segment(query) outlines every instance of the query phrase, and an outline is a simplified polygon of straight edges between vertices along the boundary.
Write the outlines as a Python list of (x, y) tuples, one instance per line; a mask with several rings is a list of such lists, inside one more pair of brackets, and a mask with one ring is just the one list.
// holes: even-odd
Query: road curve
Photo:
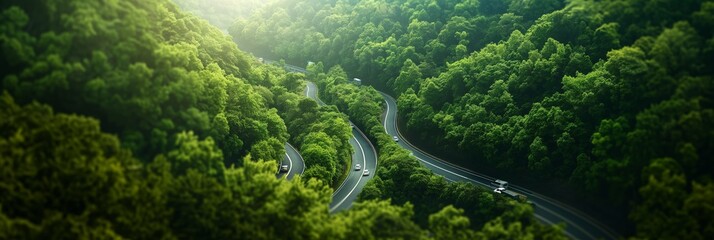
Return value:
[[(349, 165), (350, 171), (348, 175), (341, 185), (337, 188), (333, 194), (332, 201), (329, 206), (330, 212), (333, 212), (348, 209), (357, 198), (357, 197), (367, 183), (375, 175), (377, 164), (377, 154), (374, 147), (361, 130), (354, 126), (352, 130), (353, 136), (349, 141), (354, 150), (351, 163)], [(315, 100), (321, 105), (326, 105), (319, 99), (317, 94), (318, 90), (315, 84), (311, 82), (306, 82), (306, 96)], [(305, 72), (303, 69), (288, 65), (287, 69), (293, 71)], [(371, 172), (369, 176), (362, 176), (362, 170), (367, 169)], [(360, 164), (363, 169), (358, 171), (354, 169), (355, 164)]]
[[(349, 141), (354, 150), (349, 167), (350, 171), (345, 179), (342, 183), (335, 191), (332, 196), (332, 201), (329, 206), (330, 213), (343, 210), (349, 209), (359, 194), (370, 179), (373, 178), (377, 165), (377, 154), (374, 147), (364, 134), (356, 127), (352, 127), (353, 136)], [(305, 92), (306, 96), (316, 101), (320, 106), (327, 105), (319, 99), (317, 86), (312, 82), (306, 82), (306, 87)], [(292, 72), (306, 73), (306, 69), (286, 64), (285, 69)], [(362, 170), (366, 169), (370, 171), (370, 176), (362, 176)], [(363, 167), (359, 171), (355, 170), (355, 164), (359, 164)], [(267, 63), (274, 62), (269, 60), (263, 60)]]
[[(586, 214), (572, 207), (560, 202), (511, 183), (509, 188), (514, 191), (525, 195), (536, 205), (535, 210), (535, 214), (536, 218), (547, 224), (556, 224), (562, 222), (567, 223), (565, 233), (570, 237), (576, 239), (616, 239), (621, 237), (608, 227)], [(400, 140), (398, 144), (402, 147), (410, 151), (423, 165), (431, 170), (436, 174), (443, 176), (448, 180), (469, 182), (492, 188), (490, 184), (495, 179), (447, 162), (427, 153), (411, 144), (399, 131), (397, 113), (397, 107), (395, 99), (388, 95), (380, 92), (384, 98), (386, 103), (386, 108), (383, 114), (383, 123), (385, 130), (389, 135), (398, 136)]]
[(285, 143), (285, 148), (286, 152), (281, 164), (287, 164), (289, 168), (287, 172), (281, 172), (278, 174), (278, 178), (281, 178), (287, 174), (287, 179), (290, 180), (295, 176), (299, 174), (302, 174), (305, 170), (304, 160), (297, 150), (291, 145), (289, 143)]
[[(565, 234), (574, 239), (617, 239), (621, 237), (610, 228), (579, 210), (556, 200), (510, 183), (510, 189), (526, 196), (535, 204), (535, 217), (546, 224), (566, 223)], [(490, 184), (495, 178), (461, 167), (438, 158), (412, 145), (399, 131), (397, 113), (397, 107), (395, 99), (388, 95), (380, 92), (385, 99), (386, 107), (382, 121), (386, 133), (394, 136), (398, 136), (400, 140), (398, 144), (409, 151), (426, 167), (435, 173), (444, 177), (450, 181), (460, 181), (469, 182), (491, 188)], [(330, 205), (330, 211), (346, 209), (356, 197), (366, 181), (355, 181), (356, 172), (352, 172), (341, 186), (333, 195), (333, 201)], [(317, 97), (317, 87), (309, 81), (305, 92), (308, 96), (318, 101), (320, 105), (324, 104)], [(356, 147), (354, 143), (359, 139), (353, 138), (350, 142), (356, 150), (353, 156), (353, 163), (359, 162), (360, 154), (364, 154), (363, 149), (358, 149), (360, 144)], [(286, 70), (305, 73), (305, 69), (286, 64)], [(356, 127), (352, 134), (364, 136)], [(376, 153), (373, 160), (376, 167)], [(346, 190), (352, 185), (351, 191)], [(344, 207), (340, 203), (348, 205)], [(364, 160), (370, 158), (366, 156)], [(353, 194), (355, 188), (357, 192)], [(342, 197), (346, 193), (346, 197)]]

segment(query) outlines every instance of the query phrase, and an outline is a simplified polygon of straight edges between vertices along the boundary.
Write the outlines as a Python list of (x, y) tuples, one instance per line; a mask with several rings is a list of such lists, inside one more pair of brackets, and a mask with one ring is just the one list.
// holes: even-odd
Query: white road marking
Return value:
[(287, 173), (286, 176), (286, 177), (290, 175), (292, 167), (293, 167), (293, 163), (291, 158), (287, 152), (284, 154), (286, 155), (288, 159), (290, 164), (289, 163), (289, 168)]
[[(352, 194), (359, 184), (363, 176), (360, 175), (357, 182), (346, 196), (332, 208), (328, 211), (332, 212), (338, 207)], [(363, 148), (357, 139), (355, 137), (355, 140), (357, 143), (362, 153), (363, 159), (363, 167), (364, 165), (366, 170), (366, 159)]]
[(438, 166), (423, 159), (416, 156), (414, 156), (414, 157), (423, 162), (437, 168), (452, 174), (456, 176), (458, 176), (467, 180), (473, 181), (473, 180), (467, 177), (453, 172)]
[[(333, 192), (332, 197), (334, 198), (335, 195), (346, 185), (347, 181), (345, 179), (338, 188)], [(306, 87), (307, 87), (306, 96), (309, 98), (314, 99), (310, 96), (309, 91), (310, 93), (310, 88), (311, 82), (307, 82)], [(314, 98), (318, 103), (319, 105), (321, 102), (318, 97)], [(359, 142), (353, 135), (353, 139), (359, 144)], [(303, 167), (303, 173), (304, 171), (305, 167), (304, 169)], [(363, 151), (362, 151), (363, 153), (365, 152)], [(348, 176), (349, 178), (349, 173)], [(332, 211), (331, 209), (330, 211)], [(359, 184), (359, 181), (358, 182)]]
[[(297, 155), (300, 159), (300, 162), (302, 162), (302, 166), (303, 166), (301, 170), (300, 174), (303, 174), (305, 170), (305, 167), (304, 160), (300, 154), (291, 144), (287, 143), (286, 143), (289, 148), (293, 150), (292, 151), (297, 153)], [(292, 166), (292, 161), (291, 164)]]
[[(335, 190), (332, 195), (332, 198), (334, 198), (337, 193), (346, 185), (347, 181), (346, 180), (348, 179), (345, 179), (338, 188), (338, 189)], [(354, 141), (357, 142), (356, 138), (353, 136)], [(350, 161), (350, 169), (351, 167), (352, 161)], [(349, 178), (349, 173), (348, 176)]]
[(387, 106), (387, 111), (385, 115), (385, 120), (383, 121), (385, 132), (387, 132), (389, 134), (387, 131), (387, 122), (389, 114), (390, 109), (389, 104), (386, 99), (385, 97), (385, 102)]
[[(581, 226), (557, 213), (556, 213), (548, 208), (544, 207), (539, 207), (542, 209), (560, 218), (571, 226), (578, 229), (592, 239), (597, 239), (589, 232), (584, 230)], [(444, 171), (467, 180), (471, 182), (474, 182), (482, 185), (489, 186), (478, 181), (446, 169), (438, 166), (430, 162), (416, 156), (412, 150), (412, 155), (416, 158), (422, 162)], [(389, 134), (386, 127), (387, 117), (389, 113), (389, 104), (386, 99), (388, 97), (385, 97), (385, 102), (387, 102), (387, 114), (385, 114), (385, 119), (384, 123), (385, 131)], [(542, 217), (536, 214), (533, 214), (537, 217)], [(572, 237), (567, 231), (566, 234)], [(609, 232), (603, 231), (604, 232), (609, 235)], [(590, 222), (594, 225), (599, 228), (600, 227)], [(588, 219), (584, 219), (582, 220), (588, 221)], [(569, 211), (569, 208), (564, 210)], [(549, 201), (545, 199), (541, 200)], [(445, 178), (450, 179), (445, 176)]]
[[(488, 185), (481, 183), (474, 179), (469, 178), (464, 176), (445, 169), (435, 165), (422, 159), (415, 156), (416, 158), (425, 163), (433, 166), (447, 172), (465, 179), (484, 185), (488, 186)], [(585, 215), (584, 221), (588, 222), (601, 230), (601, 231), (609, 236), (614, 238), (612, 234), (594, 221), (593, 221), (589, 215)], [(580, 216), (580, 214), (576, 214), (570, 206), (565, 205), (564, 210), (569, 212), (577, 216)], [(385, 116), (384, 127), (387, 134), (386, 122), (388, 118), (389, 110), (389, 104), (387, 101), (387, 113)], [(464, 170), (464, 172), (486, 179), (485, 177), (479, 174)], [(540, 198), (542, 200), (550, 203), (556, 205), (564, 205), (562, 204), (557, 204), (549, 200), (550, 199)], [(292, 70), (305, 71), (299, 68), (289, 65), (286, 66), (293, 68)], [(552, 224), (552, 222), (546, 220), (540, 216), (533, 214), (538, 218), (544, 221)], [(574, 237), (566, 231), (565, 234), (574, 239)], [(583, 230), (576, 224), (572, 224), (578, 229)], [(308, 84), (307, 96), (309, 96), (309, 86)], [(339, 205), (347, 199), (345, 198), (337, 205)], [(592, 237), (589, 232), (583, 231), (588, 235)], [(452, 166), (458, 169), (462, 168), (459, 166)], [(349, 196), (357, 185), (354, 186), (352, 190), (348, 196)], [(547, 208), (541, 208), (552, 213), (552, 211), (547, 210)], [(444, 177), (448, 180), (454, 181), (445, 176)], [(364, 161), (364, 152), (362, 149), (363, 155), (363, 163)], [(424, 154), (428, 155), (428, 153), (421, 151)], [(451, 163), (445, 162), (448, 165), (452, 165)], [(558, 216), (562, 217), (561, 215), (554, 213)], [(563, 218), (567, 222), (572, 222), (567, 220)], [(358, 143), (361, 149), (361, 144)]]
[(374, 146), (366, 135), (357, 127), (355, 127), (355, 129), (369, 144), (374, 156), (375, 163), (374, 167), (373, 174), (376, 174), (378, 166), (379, 166), (378, 158), (379, 156)]
[[(540, 209), (542, 209), (554, 215), (559, 217), (565, 221), (571, 226), (576, 228), (588, 236), (593, 239), (597, 239), (587, 231), (586, 231), (580, 226), (574, 222), (553, 211), (548, 208), (544, 207), (540, 207)], [(416, 156), (413, 156), (416, 158), (420, 161), (447, 172), (465, 179), (471, 182), (475, 182), (483, 185), (488, 186), (488, 185), (482, 183), (464, 176), (453, 172), (438, 166)], [(537, 217), (541, 217), (539, 215), (535, 214), (533, 214)], [(452, 180), (445, 176), (444, 177), (446, 178), (450, 180)]]

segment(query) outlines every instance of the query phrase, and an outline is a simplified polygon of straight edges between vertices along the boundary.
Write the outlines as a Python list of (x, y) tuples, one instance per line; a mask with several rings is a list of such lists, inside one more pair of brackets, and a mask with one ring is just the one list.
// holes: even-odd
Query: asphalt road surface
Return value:
[[(559, 201), (510, 183), (509, 190), (526, 196), (529, 200), (535, 204), (535, 217), (546, 224), (566, 223), (565, 234), (573, 239), (617, 239), (621, 237), (610, 228), (583, 212)], [(416, 147), (400, 134), (397, 122), (397, 107), (395, 99), (386, 94), (382, 93), (385, 100), (386, 106), (382, 121), (386, 133), (399, 138), (398, 144), (409, 151), (425, 166), (436, 174), (444, 177), (450, 181), (462, 181), (484, 186), (488, 188), (494, 188), (491, 184), (495, 178), (455, 165), (434, 156)], [(360, 178), (357, 171), (353, 171), (338, 190), (333, 195), (333, 201), (330, 205), (330, 212), (348, 208), (368, 179)], [(350, 142), (356, 150), (353, 156), (353, 164), (359, 162), (362, 156), (364, 164), (371, 160), (372, 156), (365, 156), (370, 151), (364, 151), (364, 144), (357, 138), (353, 138)], [(309, 81), (306, 90), (307, 95), (322, 104), (317, 97), (317, 87)], [(287, 65), (287, 70), (305, 73), (305, 69), (293, 66)], [(367, 165), (370, 169), (377, 164), (375, 152), (372, 165)], [(364, 136), (355, 128), (352, 134)], [(375, 151), (372, 146), (371, 151)], [(374, 173), (373, 169), (369, 170)]]
[[(333, 192), (332, 201), (329, 206), (329, 212), (334, 212), (350, 208), (352, 204), (367, 183), (375, 175), (377, 164), (377, 154), (374, 147), (364, 134), (357, 127), (353, 127), (352, 130), (353, 135), (349, 142), (353, 148), (353, 154), (349, 166), (349, 171), (348, 175), (338, 188)], [(311, 82), (307, 82), (305, 92), (306, 96), (318, 102), (319, 105), (325, 105), (318, 97), (318, 90), (316, 85)], [(306, 73), (306, 69), (290, 65), (285, 65), (286, 70), (294, 72)], [(286, 152), (290, 158), (286, 157), (287, 160), (296, 158), (290, 155), (290, 152), (288, 144), (286, 144)], [(361, 164), (361, 170), (355, 170), (355, 164)], [(369, 175), (363, 176), (363, 170), (369, 170)], [(290, 179), (294, 170), (291, 169), (287, 179)], [(265, 63), (271, 63), (274, 61), (264, 60)], [(305, 170), (303, 165), (300, 174)], [(295, 150), (295, 155), (299, 155)]]
[(278, 178), (281, 178), (287, 174), (287, 179), (290, 180), (295, 176), (299, 174), (302, 174), (305, 170), (304, 162), (301, 156), (297, 150), (293, 146), (286, 142), (285, 147), (286, 153), (280, 165), (287, 164), (288, 166), (288, 172), (281, 172), (278, 174)]
[[(376, 151), (371, 143), (367, 138), (356, 126), (352, 128), (353, 137), (349, 140), (354, 150), (349, 168), (350, 172), (346, 178), (333, 194), (332, 201), (329, 206), (331, 212), (348, 209), (357, 198), (357, 197), (367, 183), (373, 176), (376, 171), (377, 163), (377, 155)], [(316, 100), (321, 106), (325, 104), (319, 100), (317, 93), (317, 88), (315, 84), (311, 82), (307, 82), (306, 89), (306, 95), (311, 98)], [(355, 164), (361, 164), (361, 170), (355, 170)], [(366, 176), (363, 176), (363, 170), (367, 169), (370, 173)], [(301, 69), (297, 68), (291, 70), (295, 71)]]
[[(584, 213), (572, 207), (558, 201), (510, 183), (509, 190), (527, 196), (528, 200), (535, 204), (535, 214), (536, 218), (545, 223), (549, 224), (566, 223), (565, 233), (570, 237), (576, 239), (615, 239), (620, 237), (616, 233), (606, 226)], [(495, 188), (490, 184), (496, 179), (455, 165), (433, 156), (409, 143), (407, 139), (402, 136), (399, 131), (397, 121), (397, 107), (395, 99), (385, 93), (381, 93), (385, 100), (386, 106), (382, 121), (385, 130), (388, 134), (399, 138), (398, 144), (412, 153), (423, 165), (431, 170), (436, 174), (444, 176), (447, 180), (469, 182), (489, 188)]]

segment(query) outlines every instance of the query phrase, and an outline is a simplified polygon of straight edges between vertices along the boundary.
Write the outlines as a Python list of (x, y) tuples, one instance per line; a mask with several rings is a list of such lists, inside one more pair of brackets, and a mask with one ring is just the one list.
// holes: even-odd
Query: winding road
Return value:
[(281, 178), (287, 174), (287, 179), (290, 180), (297, 174), (302, 174), (305, 170), (304, 161), (299, 153), (293, 146), (286, 142), (285, 147), (286, 153), (280, 165), (287, 164), (288, 166), (288, 172), (281, 172), (278, 174), (278, 178)]
[[(566, 227), (564, 230), (566, 235), (574, 239), (615, 239), (623, 238), (610, 228), (582, 211), (556, 200), (511, 183), (509, 189), (516, 192), (527, 196), (529, 200), (535, 204), (535, 217), (545, 224), (552, 224), (565, 223)], [(469, 182), (489, 188), (493, 188), (490, 184), (495, 178), (455, 165), (432, 155), (414, 146), (399, 132), (396, 100), (385, 93), (381, 93), (385, 101), (386, 106), (382, 121), (386, 133), (393, 136), (398, 136), (400, 146), (408, 150), (425, 166), (436, 174), (444, 177), (450, 181), (458, 181)], [(330, 211), (345, 209), (354, 201), (368, 179), (360, 179), (357, 171), (353, 171), (338, 190), (333, 195), (333, 201), (330, 205)], [(357, 150), (353, 156), (353, 163), (360, 162), (360, 158), (372, 172), (376, 165), (376, 154), (370, 155), (364, 151), (364, 144), (369, 143), (359, 129), (355, 128), (353, 134), (360, 137), (352, 138), (350, 142)], [(323, 104), (317, 97), (317, 87), (309, 81), (305, 92), (308, 96)], [(290, 65), (286, 65), (287, 70), (305, 73), (305, 69)], [(364, 142), (359, 139), (364, 137)], [(372, 146), (370, 151), (375, 151)], [(369, 162), (372, 158), (374, 162)]]
[[(353, 136), (349, 141), (354, 150), (349, 167), (350, 171), (342, 183), (332, 195), (332, 201), (329, 206), (330, 213), (343, 210), (349, 209), (357, 197), (369, 180), (373, 178), (377, 165), (377, 154), (375, 149), (364, 133), (355, 126), (352, 129)], [(311, 82), (306, 82), (306, 87), (305, 92), (306, 96), (316, 101), (320, 106), (327, 105), (319, 99), (317, 86)], [(283, 162), (296, 158), (289, 153), (292, 151), (298, 156), (297, 151), (286, 143), (286, 157)], [(293, 72), (306, 73), (306, 69), (286, 64), (284, 67), (289, 71)], [(292, 166), (288, 172), (288, 179), (292, 179), (293, 171)], [(367, 177), (362, 175), (362, 170), (368, 169), (370, 173)], [(355, 164), (361, 164), (361, 170), (355, 171)], [(275, 62), (267, 59), (262, 61), (269, 64)], [(303, 165), (300, 173), (304, 172), (304, 165)], [(289, 163), (291, 167), (293, 163)]]
[[(355, 151), (352, 156), (352, 160), (350, 166), (350, 171), (343, 182), (333, 194), (332, 201), (329, 206), (330, 212), (333, 212), (348, 209), (357, 198), (357, 197), (367, 183), (374, 175), (377, 165), (377, 154), (374, 147), (361, 130), (356, 127), (352, 127), (352, 137), (350, 143)], [(321, 105), (325, 105), (317, 96), (318, 89), (315, 84), (311, 82), (307, 82), (306, 89), (306, 95), (315, 100)], [(294, 67), (288, 69), (292, 71), (304, 72), (304, 69)], [(370, 171), (370, 175), (366, 176), (362, 176), (362, 172), (365, 168)], [(360, 164), (363, 169), (358, 171), (354, 170), (355, 164)]]
[[(621, 238), (615, 232), (603, 224), (586, 214), (568, 205), (551, 198), (547, 197), (511, 183), (509, 189), (521, 194), (526, 195), (535, 205), (535, 217), (546, 224), (556, 224), (562, 222), (566, 223), (565, 233), (570, 237), (576, 239), (614, 239)], [(402, 147), (410, 151), (424, 166), (428, 168), (436, 174), (443, 176), (448, 180), (453, 181), (462, 181), (484, 186), (487, 188), (494, 188), (489, 184), (496, 179), (461, 167), (450, 163), (427, 153), (411, 144), (399, 131), (397, 113), (397, 107), (395, 99), (388, 95), (380, 92), (385, 99), (386, 107), (384, 114), (382, 123), (387, 134), (394, 136), (398, 136), (400, 140), (398, 144)]]

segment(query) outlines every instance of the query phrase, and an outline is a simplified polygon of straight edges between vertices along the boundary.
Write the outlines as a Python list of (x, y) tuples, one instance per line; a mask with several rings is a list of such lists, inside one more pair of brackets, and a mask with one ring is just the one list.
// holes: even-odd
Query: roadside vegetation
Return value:
[[(259, 64), (237, 48), (231, 40), (205, 21), (181, 11), (170, 1), (66, 1), (59, 5), (52, 1), (4, 1), (0, 6), (0, 32), (2, 88), (0, 106), (0, 239), (94, 239), (117, 238), (144, 239), (242, 239), (249, 235), (252, 239), (328, 239), (375, 238), (380, 236), (426, 238), (426, 231), (413, 231), (410, 205), (394, 205), (386, 201), (369, 201), (355, 205), (351, 211), (330, 215), (328, 209), (332, 191), (329, 185), (334, 177), (330, 171), (313, 171), (291, 181), (275, 178), (276, 162), (284, 156), (283, 144), (289, 139), (298, 143), (305, 152), (319, 145), (314, 158), (333, 167), (351, 151), (347, 143), (349, 129), (345, 116), (330, 108), (318, 108), (314, 101), (301, 98), (300, 75), (288, 74), (276, 67)], [(386, 223), (399, 224), (389, 229), (382, 228)], [(312, 166), (320, 170), (321, 162)]]
[(276, 62), (276, 63), (259, 65), (256, 69), (257, 78), (250, 83), (262, 97), (269, 107), (277, 109), (278, 114), (284, 121), (290, 134), (289, 142), (297, 148), (305, 161), (306, 169), (303, 175), (303, 179), (316, 178), (321, 180), (336, 189), (340, 184), (344, 174), (350, 166), (353, 149), (349, 142), (352, 135), (347, 116), (338, 111), (334, 106), (321, 106), (315, 101), (307, 97), (304, 92), (305, 87), (304, 83), (305, 75), (300, 73), (287, 73), (284, 69), (284, 63)]
[[(714, 235), (713, 145), (714, 1), (635, 0), (455, 1), (413, 0), (398, 1), (276, 0), (265, 4), (249, 18), (239, 18), (262, 3), (249, 1), (220, 8), (193, 9), (212, 1), (176, 0), (180, 5), (228, 29), (229, 36), (203, 19), (185, 12), (172, 1), (5, 0), (0, 3), (0, 189), (0, 239), (246, 239), (481, 239), (564, 238), (560, 225), (544, 226), (534, 219), (532, 207), (469, 184), (450, 183), (428, 171), (384, 134), (379, 119), (383, 106), (376, 88), (397, 96), (403, 130), (416, 144), (465, 166), (486, 165), (490, 173), (519, 180), (582, 204), (609, 219), (612, 215), (623, 233), (634, 238), (701, 239)], [(368, 134), (379, 150), (379, 169), (351, 209), (330, 215), (327, 206), (352, 154), (347, 116)], [(307, 171), (292, 181), (275, 178), (276, 162), (284, 157), (284, 142), (293, 142), (305, 158)], [(307, 75), (283, 72), (281, 65), (262, 64), (239, 48), (267, 58), (280, 59), (302, 66), (314, 60)], [(324, 100), (334, 105), (322, 107), (303, 96), (303, 80), (317, 81)], [(346, 83), (354, 74), (371, 87), (358, 87)]]
[[(337, 65), (325, 73), (321, 62), (307, 67), (309, 80), (316, 82), (320, 89), (321, 96), (327, 103), (336, 105), (352, 119), (359, 128), (363, 129), (378, 150), (378, 167), (375, 176), (367, 185), (359, 197), (360, 201), (379, 199), (388, 199), (397, 204), (410, 204), (414, 210), (414, 219), (421, 227), (435, 231), (436, 239), (521, 239), (525, 238), (548, 239), (566, 239), (561, 225), (551, 226), (543, 225), (536, 220), (533, 214), (533, 208), (528, 204), (509, 199), (500, 194), (494, 194), (492, 190), (464, 182), (449, 182), (443, 177), (436, 175), (422, 165), (404, 149), (395, 143), (391, 136), (387, 135), (380, 120), (384, 101), (379, 93), (372, 87), (359, 87), (349, 82), (346, 73)], [(445, 223), (452, 220), (453, 226)]]
[[(183, 12), (167, 0), (154, 1), (67, 1), (59, 6), (52, 1), (4, 1), (0, 6), (0, 32), (2, 87), (0, 105), (0, 239), (93, 239), (116, 238), (149, 239), (356, 239), (398, 238), (418, 239), (471, 238), (468, 221), (460, 210), (448, 207), (432, 216), (428, 228), (415, 223), (414, 204), (375, 199), (358, 202), (348, 211), (329, 215), (328, 207), (336, 174), (350, 155), (348, 122), (335, 106), (320, 107), (313, 101), (301, 96), (303, 75), (285, 73), (279, 66), (263, 65), (241, 51), (224, 35), (201, 19)], [(309, 168), (302, 177), (289, 181), (275, 177), (276, 161), (282, 158), (284, 141), (295, 142), (302, 151)]]
[(644, 238), (699, 238), (711, 235), (713, 221), (709, 210), (714, 202), (713, 164), (714, 120), (712, 84), (714, 51), (714, 1), (585, 0), (509, 1), (433, 1), (417, 0), (395, 1), (291, 1), (283, 0), (266, 5), (267, 10), (257, 12), (252, 18), (236, 22), (229, 30), (236, 41), (250, 51), (302, 65), (308, 61), (323, 62), (325, 70), (339, 65), (347, 75), (361, 78), (363, 83), (397, 96), (403, 130), (419, 146), (466, 167), (485, 166), (489, 174), (512, 179), (580, 206), (599, 218), (612, 220), (623, 234)]

